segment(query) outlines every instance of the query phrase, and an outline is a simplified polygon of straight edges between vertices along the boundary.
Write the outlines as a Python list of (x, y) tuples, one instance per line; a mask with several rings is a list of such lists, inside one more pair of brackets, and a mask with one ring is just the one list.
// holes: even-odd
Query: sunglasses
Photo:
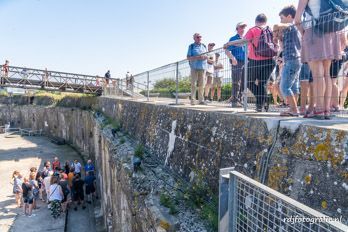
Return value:
[(196, 36), (196, 38), (202, 38), (202, 36)]

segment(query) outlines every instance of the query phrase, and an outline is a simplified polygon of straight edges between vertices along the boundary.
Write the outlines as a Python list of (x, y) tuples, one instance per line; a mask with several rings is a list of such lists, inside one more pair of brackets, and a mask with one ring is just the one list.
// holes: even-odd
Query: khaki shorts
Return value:
[(211, 85), (213, 82), (213, 74), (208, 72), (206, 72), (206, 79), (207, 77), (206, 82), (207, 85)]
[(222, 78), (220, 77), (214, 77), (213, 82), (214, 89), (216, 87), (221, 88), (222, 84)]

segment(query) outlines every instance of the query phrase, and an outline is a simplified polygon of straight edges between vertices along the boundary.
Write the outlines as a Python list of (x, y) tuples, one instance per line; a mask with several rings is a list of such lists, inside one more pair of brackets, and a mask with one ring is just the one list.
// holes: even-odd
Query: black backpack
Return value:
[(258, 27), (261, 31), (260, 38), (259, 38), (257, 46), (254, 45), (254, 43), (252, 43), (254, 47), (255, 54), (258, 56), (267, 57), (271, 58), (277, 55), (277, 46), (274, 44), (273, 39), (273, 33), (269, 27), (268, 26), (264, 28)]
[[(320, 0), (320, 11), (319, 18), (315, 18), (311, 21), (313, 30), (316, 34), (321, 35), (327, 33), (340, 31), (344, 29), (348, 24), (348, 0)], [(311, 9), (307, 6), (305, 12), (312, 16), (313, 16)]]

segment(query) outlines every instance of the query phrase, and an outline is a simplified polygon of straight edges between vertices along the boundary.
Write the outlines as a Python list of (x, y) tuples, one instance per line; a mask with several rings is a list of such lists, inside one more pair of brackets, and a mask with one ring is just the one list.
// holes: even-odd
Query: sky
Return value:
[(17, 0), (0, 0), (0, 20), (1, 24), (0, 43), (0, 62), (4, 63), (5, 58), (9, 60), (11, 66), (24, 66), (28, 68), (44, 69), (46, 67), (50, 70), (95, 75), (103, 75), (109, 68), (113, 78), (123, 77), (128, 70), (134, 74), (142, 72), (177, 61), (185, 59), (188, 45), (193, 42), (192, 36), (196, 31), (202, 34), (203, 43), (215, 42), (217, 48), (222, 46), (235, 32), (235, 25), (242, 20), (251, 27), (257, 14), (264, 13), (268, 16), (269, 26), (279, 22), (278, 14), (282, 7), (291, 4), (297, 5), (298, 0), (160, 0)]

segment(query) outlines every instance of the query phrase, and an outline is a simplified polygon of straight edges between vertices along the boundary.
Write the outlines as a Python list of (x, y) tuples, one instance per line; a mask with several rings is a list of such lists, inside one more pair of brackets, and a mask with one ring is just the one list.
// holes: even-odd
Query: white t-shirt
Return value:
[(312, 21), (310, 21), (314, 18), (318, 19), (320, 15), (320, 4), (321, 6), (320, 0), (309, 0), (307, 4), (311, 11), (313, 15), (313, 16), (305, 12), (305, 16), (304, 21), (302, 24), (302, 25), (304, 29), (308, 29), (312, 27)]
[(50, 186), (51, 176), (46, 176), (48, 177), (45, 177), (43, 181), (45, 188), (46, 192), (48, 192), (50, 188)]
[(206, 71), (212, 74), (214, 73), (214, 65), (213, 65), (215, 62), (215, 57), (214, 53), (209, 53), (207, 54), (208, 58), (208, 61), (212, 61), (212, 64), (207, 63), (207, 67)]
[[(224, 69), (215, 69), (214, 73), (214, 77), (217, 78), (222, 78), (223, 76), (223, 71), (222, 70)], [(214, 62), (215, 66), (222, 66), (222, 63), (220, 62), (215, 62), (215, 64)]]
[(75, 173), (80, 173), (81, 171), (81, 165), (78, 161), (78, 163), (73, 163), (73, 166), (75, 170)]
[(320, 9), (321, 5), (320, 0), (309, 0), (308, 3), (309, 4), (307, 4), (311, 11), (313, 15), (313, 17), (317, 19), (318, 17), (319, 19), (320, 13)]
[(56, 184), (54, 184), (50, 186), (49, 201), (57, 200), (61, 201), (63, 198), (63, 196), (61, 194), (61, 186)]

